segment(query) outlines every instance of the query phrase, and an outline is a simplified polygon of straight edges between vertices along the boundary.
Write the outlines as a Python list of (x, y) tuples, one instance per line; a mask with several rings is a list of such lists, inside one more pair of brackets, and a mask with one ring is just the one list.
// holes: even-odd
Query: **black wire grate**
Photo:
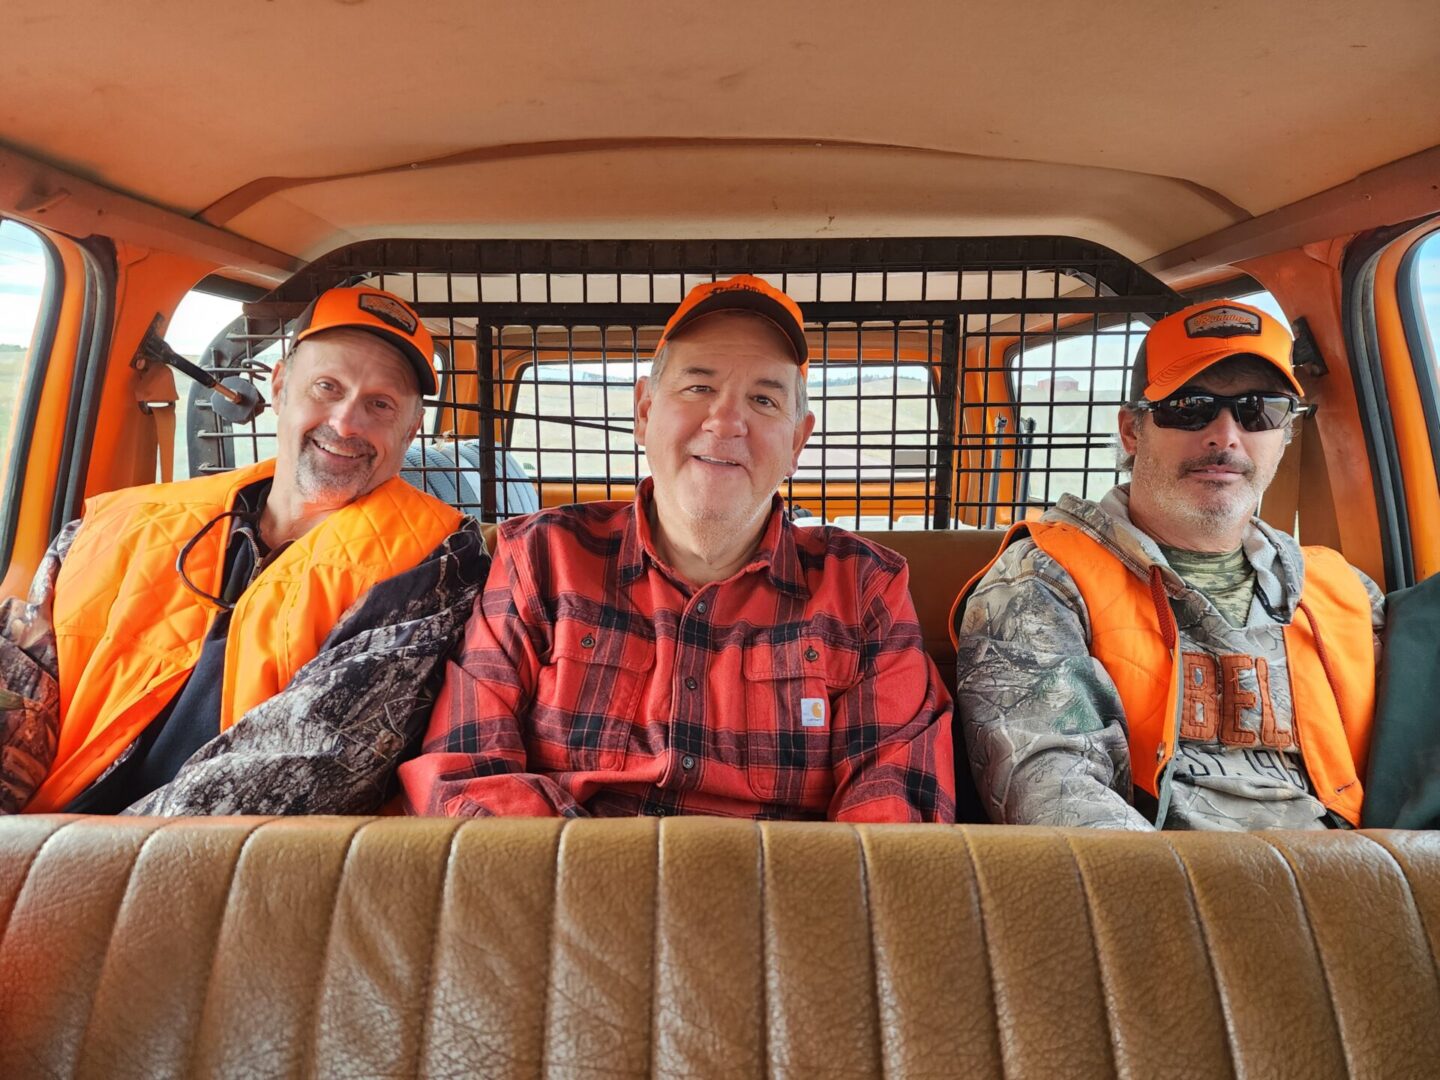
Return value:
[[(1095, 498), (1115, 483), (1114, 414), (1124, 395), (1130, 362), (1151, 319), (1182, 306), (1181, 298), (1132, 263), (1099, 246), (1063, 237), (794, 241), (369, 241), (331, 253), (255, 304), (211, 346), (211, 367), (254, 377), (268, 397), (268, 371), (283, 354), (285, 327), (316, 294), (334, 285), (364, 283), (386, 289), (412, 302), (436, 337), (440, 392), (428, 404), (423, 436), (407, 458), (406, 478), (484, 520), (499, 520), (549, 504), (629, 496), (648, 469), (632, 435), (635, 383), (646, 373), (661, 326), (690, 287), (735, 273), (758, 273), (799, 301), (806, 315), (812, 356), (808, 389), (817, 427), (784, 494), (796, 519), (865, 528), (944, 528), (1003, 525), (1051, 505), (1064, 490)], [(191, 396), (191, 458), (197, 472), (228, 468), (267, 456), (274, 451), (273, 412), (240, 429), (227, 425), (197, 392)]]

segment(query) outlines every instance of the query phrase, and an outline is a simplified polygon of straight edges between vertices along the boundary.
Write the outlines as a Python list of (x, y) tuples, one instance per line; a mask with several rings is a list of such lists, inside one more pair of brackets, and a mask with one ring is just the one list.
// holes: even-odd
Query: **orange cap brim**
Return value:
[(1156, 401), (1168, 398), (1202, 372), (1220, 361), (1236, 357), (1254, 358), (1269, 364), (1282, 375), (1299, 396), (1304, 397), (1304, 391), (1289, 366), (1273, 358), (1242, 347), (1231, 347), (1200, 350), (1173, 360), (1146, 385), (1141, 396), (1147, 400)]
[(690, 292), (667, 323), (656, 347), (657, 352), (685, 328), (704, 316), (724, 311), (748, 311), (765, 317), (785, 336), (802, 371), (808, 370), (808, 343), (798, 305), (759, 279), (751, 279), (755, 284), (735, 285), (736, 279), (729, 279), (698, 287)]

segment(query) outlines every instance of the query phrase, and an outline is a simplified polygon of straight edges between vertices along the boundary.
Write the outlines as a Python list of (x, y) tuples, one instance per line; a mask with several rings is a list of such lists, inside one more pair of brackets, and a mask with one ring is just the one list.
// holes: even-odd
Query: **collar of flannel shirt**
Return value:
[[(792, 523), (785, 517), (783, 501), (777, 493), (773, 498), (770, 516), (758, 546), (745, 566), (734, 577), (763, 570), (777, 591), (803, 599), (809, 598), (810, 590), (805, 581)], [(644, 574), (648, 563), (656, 567), (686, 592), (693, 591), (694, 586), (683, 579), (661, 559), (655, 549), (649, 524), (648, 509), (653, 500), (653, 478), (646, 477), (638, 485), (631, 515), (622, 539), (620, 554), (619, 579), (622, 584), (629, 584)]]

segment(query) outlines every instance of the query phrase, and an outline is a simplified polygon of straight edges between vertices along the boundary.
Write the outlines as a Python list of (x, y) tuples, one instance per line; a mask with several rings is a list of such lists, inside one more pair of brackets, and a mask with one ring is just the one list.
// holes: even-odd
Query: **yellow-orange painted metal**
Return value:
[[(1315, 416), (1306, 420), (1306, 459), (1317, 443), (1323, 457), (1329, 490), (1320, 490), (1314, 468), (1302, 474), (1298, 522), (1301, 543), (1327, 543), (1336, 539), (1332, 529), (1338, 529), (1339, 548), (1349, 561), (1379, 582), (1385, 581), (1376, 496), (1342, 327), (1341, 264), (1349, 236), (1249, 261), (1238, 267), (1270, 291), (1291, 321), (1306, 318), (1329, 372), (1320, 379), (1305, 371), (1299, 374), (1307, 399), (1320, 406)], [(1329, 507), (1316, 506), (1318, 498), (1328, 496)]]
[[(24, 595), (49, 543), (51, 521), (77, 351), (84, 335), (86, 265), (84, 255), (76, 244), (68, 238), (46, 230), (39, 230), (53, 243), (58, 253), (64, 278), (57, 324), (28, 452), (20, 493), (16, 532), (10, 563), (0, 587), (0, 596)], [(25, 382), (33, 377), (41, 358), (32, 355), (27, 358)], [(29, 393), (27, 384), (20, 388), (21, 401)]]
[(186, 292), (215, 267), (189, 258), (122, 245), (116, 251), (116, 317), (104, 379), (85, 489), (86, 497), (105, 491), (155, 481), (157, 474), (154, 446), (153, 420), (139, 408), (136, 390), (142, 375), (130, 363), (157, 313), (168, 319)]
[(1440, 570), (1440, 487), (1437, 483), (1437, 465), (1422, 403), (1423, 389), (1416, 376), (1415, 346), (1406, 335), (1401, 308), (1402, 294), (1411, 284), (1400, 279), (1402, 261), (1415, 246), (1440, 230), (1440, 218), (1426, 223), (1393, 241), (1380, 256), (1374, 273), (1374, 313), (1380, 359), (1388, 395), (1397, 452), (1402, 470), (1412, 551), (1417, 579), (1422, 579)]

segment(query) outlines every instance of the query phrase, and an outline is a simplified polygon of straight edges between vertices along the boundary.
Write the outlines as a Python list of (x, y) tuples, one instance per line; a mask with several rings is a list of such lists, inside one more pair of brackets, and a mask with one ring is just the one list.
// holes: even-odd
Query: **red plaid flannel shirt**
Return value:
[(693, 813), (766, 818), (826, 818), (855, 821), (954, 821), (952, 702), (924, 648), (902, 557), (836, 528), (794, 528), (776, 504), (759, 548), (746, 566), (728, 580), (692, 589), (661, 563), (651, 542), (646, 513), (648, 479), (632, 503), (589, 503), (543, 511), (501, 525), (490, 580), (471, 617), (458, 661), (451, 661), (420, 757), (400, 766), (401, 779), (412, 810), (453, 815), (614, 815)]

